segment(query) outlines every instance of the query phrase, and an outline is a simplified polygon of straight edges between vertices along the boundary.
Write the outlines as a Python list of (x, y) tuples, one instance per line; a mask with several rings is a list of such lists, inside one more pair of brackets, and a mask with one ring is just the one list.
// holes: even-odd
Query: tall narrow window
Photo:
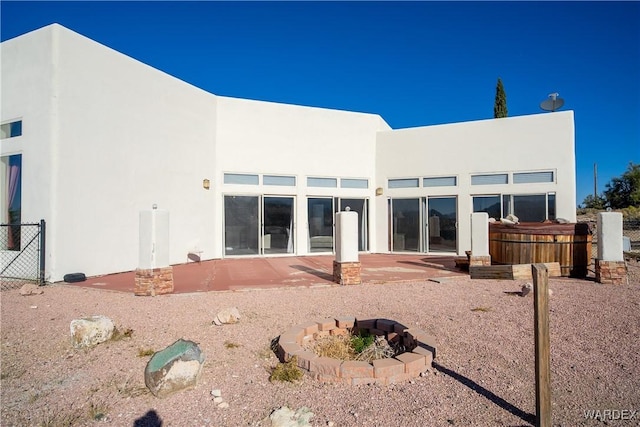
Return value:
[(11, 224), (8, 228), (6, 239), (6, 249), (11, 250), (20, 250), (20, 238), (21, 208), (22, 178), (21, 180), (22, 170), (22, 155), (13, 155), (1, 158), (3, 174), (4, 175), (1, 202), (1, 215), (2, 223)]

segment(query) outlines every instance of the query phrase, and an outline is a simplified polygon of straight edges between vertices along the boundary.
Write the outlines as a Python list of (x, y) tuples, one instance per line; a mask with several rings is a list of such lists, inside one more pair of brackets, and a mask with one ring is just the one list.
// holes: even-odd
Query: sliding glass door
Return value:
[(338, 205), (340, 211), (345, 211), (348, 209), (352, 212), (356, 212), (358, 215), (358, 220), (359, 224), (358, 229), (358, 251), (368, 251), (368, 199), (351, 199), (341, 198)]
[(224, 239), (225, 243), (225, 255), (256, 255), (260, 253), (259, 242), (259, 203), (260, 197), (256, 196), (225, 196), (224, 201), (225, 223), (224, 229), (225, 233)]
[(413, 199), (391, 199), (391, 247), (393, 252), (418, 252), (422, 251), (421, 234), (421, 217), (420, 198)]
[(294, 197), (269, 197), (265, 196), (263, 200), (263, 219), (262, 242), (263, 254), (290, 254), (294, 252), (294, 236), (293, 232), (294, 214)]
[(457, 197), (423, 197), (421, 198), (397, 199), (389, 199), (390, 234), (389, 239), (391, 252), (457, 252)]
[(324, 198), (308, 198), (308, 232), (309, 240), (308, 245), (309, 252), (333, 252), (334, 220), (334, 199), (331, 197)]
[(289, 254), (295, 253), (294, 242), (294, 197), (248, 196), (237, 196), (229, 195), (224, 197), (224, 207), (225, 225), (224, 229), (225, 255), (230, 256), (252, 255)]
[(427, 219), (428, 241), (428, 252), (457, 252), (457, 201), (456, 197), (429, 197), (427, 203), (428, 221)]

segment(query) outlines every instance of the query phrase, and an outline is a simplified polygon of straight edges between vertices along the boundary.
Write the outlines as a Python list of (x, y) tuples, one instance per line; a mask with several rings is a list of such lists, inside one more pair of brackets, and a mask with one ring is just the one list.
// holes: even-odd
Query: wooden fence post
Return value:
[(549, 323), (549, 310), (548, 299), (549, 295), (548, 280), (548, 270), (544, 264), (532, 264), (532, 273), (534, 285), (534, 318), (535, 350), (536, 399), (536, 427), (551, 427), (551, 392), (550, 369), (550, 346)]

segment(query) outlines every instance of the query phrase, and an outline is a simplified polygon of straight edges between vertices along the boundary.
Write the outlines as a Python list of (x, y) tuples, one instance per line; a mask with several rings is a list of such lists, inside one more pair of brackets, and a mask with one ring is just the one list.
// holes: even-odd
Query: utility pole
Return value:
[(597, 163), (594, 163), (594, 194), (593, 192), (594, 199), (597, 198)]

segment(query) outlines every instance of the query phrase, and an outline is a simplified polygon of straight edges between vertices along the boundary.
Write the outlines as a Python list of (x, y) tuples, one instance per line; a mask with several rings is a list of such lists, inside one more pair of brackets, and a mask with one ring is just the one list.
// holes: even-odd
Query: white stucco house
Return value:
[(464, 254), (471, 246), (470, 213), (482, 210), (497, 218), (513, 213), (523, 221), (541, 221), (558, 217), (575, 221), (575, 188), (574, 117), (571, 111), (392, 130), (379, 115), (231, 98), (213, 95), (65, 28), (54, 24), (1, 43), (1, 148), (0, 223), (12, 221), (33, 222), (43, 219), (47, 222), (46, 272), (48, 281), (58, 281), (69, 272), (83, 272), (88, 276), (135, 270), (138, 263), (139, 213), (155, 205), (170, 212), (170, 264), (185, 263), (189, 253), (197, 252), (203, 260), (247, 256), (300, 256), (334, 252), (335, 213), (348, 207), (359, 214), (359, 249), (363, 252), (386, 253)]

